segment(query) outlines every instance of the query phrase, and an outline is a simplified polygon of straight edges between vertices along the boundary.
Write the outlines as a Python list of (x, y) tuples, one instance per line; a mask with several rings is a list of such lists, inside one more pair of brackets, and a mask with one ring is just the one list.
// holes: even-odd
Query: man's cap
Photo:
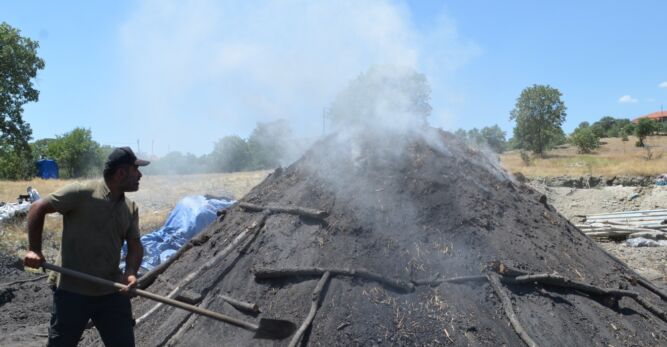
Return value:
[(105, 168), (112, 168), (124, 164), (131, 164), (139, 166), (145, 166), (151, 163), (145, 160), (138, 159), (130, 147), (118, 147), (113, 150), (108, 157), (105, 164)]

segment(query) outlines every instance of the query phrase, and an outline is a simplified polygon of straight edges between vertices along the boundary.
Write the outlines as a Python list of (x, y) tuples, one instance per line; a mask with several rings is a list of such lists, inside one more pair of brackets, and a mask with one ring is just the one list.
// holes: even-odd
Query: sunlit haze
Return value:
[(511, 138), (513, 125), (508, 116), (522, 89), (533, 84), (549, 84), (562, 92), (568, 115), (563, 129), (569, 134), (581, 121), (594, 122), (606, 115), (628, 119), (659, 110), (667, 97), (667, 74), (664, 67), (662, 15), (667, 11), (667, 3), (652, 0), (638, 3), (593, 1), (589, 2), (467, 1), (431, 2), (373, 1), (283, 1), (277, 2), (186, 1), (155, 1), (73, 2), (16, 1), (0, 3), (0, 18), (40, 44), (38, 53), (47, 63), (35, 82), (41, 94), (39, 102), (25, 105), (24, 119), (33, 127), (33, 139), (53, 137), (79, 127), (91, 128), (94, 140), (104, 145), (128, 145), (141, 152), (161, 155), (174, 150), (201, 155), (211, 151), (216, 140), (228, 135), (248, 136), (257, 123), (285, 118), (298, 136), (314, 138), (323, 134), (322, 116), (342, 88), (373, 66), (388, 65), (409, 67), (425, 75), (432, 89), (430, 125), (448, 130), (499, 125)]

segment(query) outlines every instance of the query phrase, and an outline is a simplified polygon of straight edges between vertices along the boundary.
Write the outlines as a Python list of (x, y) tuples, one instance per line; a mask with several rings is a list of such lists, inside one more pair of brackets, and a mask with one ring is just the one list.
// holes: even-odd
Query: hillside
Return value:
[(643, 148), (635, 146), (636, 138), (631, 136), (627, 142), (623, 142), (620, 138), (605, 138), (601, 139), (602, 146), (591, 154), (578, 154), (576, 146), (566, 145), (547, 152), (545, 158), (532, 158), (530, 165), (526, 165), (521, 158), (519, 151), (511, 151), (501, 154), (500, 159), (503, 167), (509, 172), (521, 172), (525, 177), (546, 176), (635, 176), (639, 175), (652, 176), (664, 173), (667, 169), (667, 156), (664, 155), (667, 150), (667, 136), (652, 136), (647, 138), (646, 143), (651, 147)]

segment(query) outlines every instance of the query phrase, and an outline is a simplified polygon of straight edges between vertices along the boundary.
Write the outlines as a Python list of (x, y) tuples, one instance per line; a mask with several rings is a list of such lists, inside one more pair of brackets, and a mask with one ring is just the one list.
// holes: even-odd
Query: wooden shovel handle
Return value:
[[(183, 309), (193, 313), (202, 315), (240, 327), (255, 332), (259, 329), (259, 326), (254, 324), (215, 312), (172, 299), (139, 289), (133, 288), (129, 292), (145, 298), (160, 302), (165, 304)], [(52, 264), (44, 262), (42, 267), (63, 274), (103, 285), (120, 289), (126, 288), (126, 285), (101, 278), (84, 273), (62, 267)]]

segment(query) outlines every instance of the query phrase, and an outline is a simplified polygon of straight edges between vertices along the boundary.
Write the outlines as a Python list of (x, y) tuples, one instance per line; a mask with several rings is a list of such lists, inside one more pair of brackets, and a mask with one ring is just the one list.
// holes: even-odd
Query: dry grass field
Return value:
[(508, 152), (501, 155), (501, 162), (504, 168), (510, 172), (520, 172), (526, 176), (581, 176), (585, 175), (600, 176), (620, 176), (645, 175), (652, 176), (667, 172), (667, 136), (651, 136), (644, 142), (649, 145), (648, 149), (635, 146), (636, 137), (629, 137), (629, 141), (624, 142), (619, 138), (606, 138), (601, 140), (604, 144), (592, 154), (578, 154), (576, 147), (570, 145), (547, 152), (544, 158), (532, 158), (529, 166), (521, 159), (519, 151)]
[[(129, 198), (138, 203), (140, 211), (140, 227), (142, 234), (155, 230), (163, 225), (169, 213), (181, 198), (191, 195), (211, 195), (239, 199), (268, 175), (271, 171), (256, 171), (251, 172), (220, 174), (208, 174), (168, 176), (145, 176), (141, 179), (139, 192), (127, 194)], [(49, 180), (35, 179), (30, 181), (0, 181), (0, 201), (7, 202), (15, 202), (19, 194), (26, 194), (26, 187), (31, 186), (44, 196), (74, 181), (68, 180)], [(0, 225), (0, 251), (11, 254), (18, 255), (25, 251), (27, 246), (27, 239), (25, 219)], [(62, 229), (62, 217), (58, 214), (47, 215), (43, 243), (45, 256), (51, 260), (55, 257), (59, 242)]]

